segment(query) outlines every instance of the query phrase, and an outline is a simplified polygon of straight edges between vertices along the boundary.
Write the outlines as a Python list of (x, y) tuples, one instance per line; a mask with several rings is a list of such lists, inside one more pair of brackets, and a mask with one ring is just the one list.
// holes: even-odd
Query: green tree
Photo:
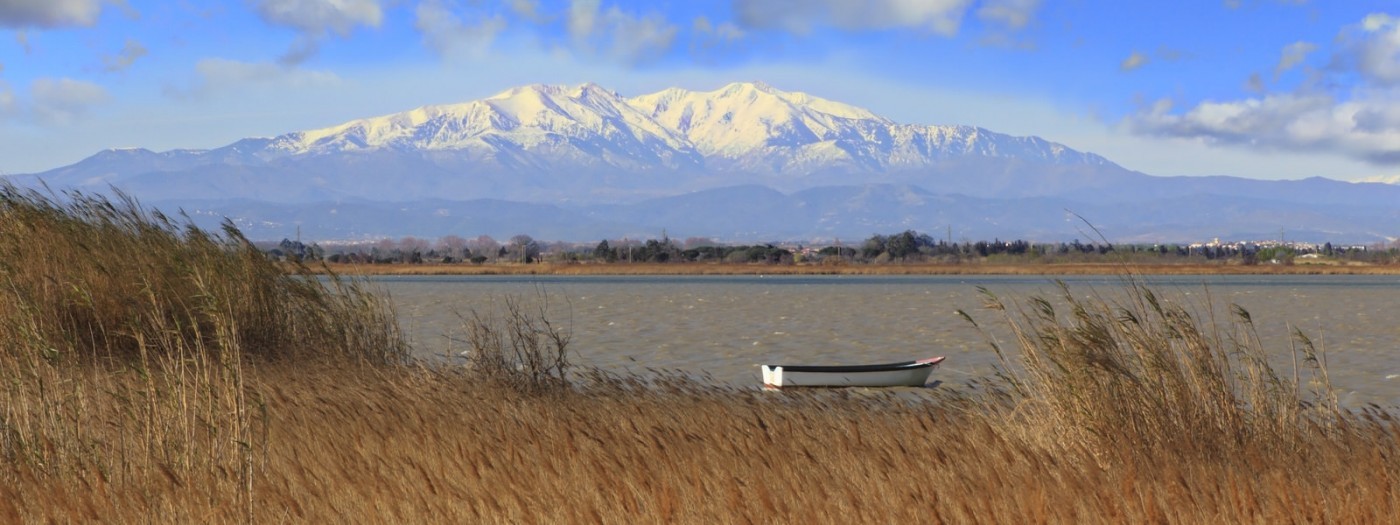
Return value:
[(600, 242), (593, 250), (593, 257), (598, 260), (609, 262), (615, 262), (617, 259), (617, 254), (615, 249), (611, 248), (607, 240), (605, 239)]

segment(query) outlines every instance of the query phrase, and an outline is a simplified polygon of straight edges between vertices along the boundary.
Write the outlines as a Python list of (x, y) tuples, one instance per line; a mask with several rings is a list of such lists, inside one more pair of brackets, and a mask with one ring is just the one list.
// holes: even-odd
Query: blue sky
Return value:
[(1036, 135), (1105, 156), (1129, 168), (1156, 175), (1232, 175), (1273, 180), (1323, 176), (1341, 180), (1400, 180), (1400, 8), (1394, 1), (1214, 0), (1147, 2), (1080, 0), (737, 0), (716, 2), (581, 0), (173, 0), (0, 0), (0, 174), (33, 172), (68, 164), (108, 147), (144, 147), (156, 150), (218, 147), (243, 137), (275, 135), (433, 104), (475, 100), (523, 83), (574, 84), (591, 81), (631, 96), (675, 86), (708, 91), (734, 81), (761, 80), (774, 86), (858, 105), (904, 123), (975, 125), (1015, 135)]

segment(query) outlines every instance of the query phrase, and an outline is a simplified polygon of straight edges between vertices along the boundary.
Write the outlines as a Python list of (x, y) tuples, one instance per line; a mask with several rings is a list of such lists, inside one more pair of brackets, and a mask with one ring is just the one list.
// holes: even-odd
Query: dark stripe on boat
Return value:
[(833, 373), (852, 373), (888, 371), (923, 368), (935, 365), (938, 361), (925, 360), (923, 361), (911, 361), (896, 363), (868, 365), (842, 365), (828, 366), (796, 365), (792, 366), (776, 365), (768, 365), (771, 367), (782, 366), (783, 372)]

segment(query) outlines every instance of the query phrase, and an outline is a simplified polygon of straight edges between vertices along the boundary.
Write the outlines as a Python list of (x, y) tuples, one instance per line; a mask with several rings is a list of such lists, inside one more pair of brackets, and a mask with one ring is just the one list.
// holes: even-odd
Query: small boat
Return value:
[(934, 367), (941, 363), (946, 357), (935, 357), (927, 359), (894, 363), (870, 365), (828, 366), (778, 365), (762, 365), (762, 371), (764, 387), (769, 389), (793, 386), (818, 387), (876, 387), (899, 386), (922, 386), (927, 380)]

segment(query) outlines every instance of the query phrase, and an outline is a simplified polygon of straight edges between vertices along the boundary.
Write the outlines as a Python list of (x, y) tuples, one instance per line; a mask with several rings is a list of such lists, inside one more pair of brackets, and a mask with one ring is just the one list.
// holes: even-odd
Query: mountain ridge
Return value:
[[(956, 223), (977, 224), (996, 216), (998, 234), (1016, 230), (1068, 234), (1044, 223), (1061, 219), (1065, 208), (1099, 210), (1139, 238), (1151, 237), (1155, 228), (1164, 239), (1229, 227), (1220, 220), (1276, 220), (1277, 226), (1250, 225), (1251, 231), (1301, 230), (1345, 211), (1349, 218), (1330, 225), (1358, 238), (1375, 239), (1400, 234), (1400, 218), (1392, 211), (1400, 200), (1400, 185), (1344, 183), (1322, 178), (1293, 181), (1260, 181), (1230, 177), (1157, 177), (1125, 169), (1102, 156), (1034, 136), (1016, 137), (968, 125), (902, 124), (859, 107), (800, 92), (783, 91), (761, 82), (735, 82), (707, 92), (674, 88), (628, 98), (592, 83), (569, 86), (535, 84), (513, 88), (476, 101), (428, 106), (270, 137), (247, 138), (209, 150), (181, 149), (158, 152), (137, 148), (105, 150), (71, 165), (9, 179), (21, 183), (102, 193), (114, 186), (145, 201), (165, 204), (254, 201), (269, 204), (261, 209), (240, 204), (227, 209), (258, 209), (279, 216), (239, 218), (279, 224), (295, 214), (303, 221), (344, 221), (345, 217), (312, 217), (288, 211), (300, 204), (347, 202), (414, 203), (445, 199), (455, 202), (489, 201), (498, 215), (515, 217), (522, 231), (550, 226), (530, 215), (507, 212), (501, 200), (523, 207), (553, 206), (613, 217), (598, 232), (629, 224), (685, 229), (685, 224), (655, 224), (687, 220), (706, 224), (703, 214), (752, 218), (752, 228), (724, 227), (753, 236), (821, 234), (821, 227), (802, 227), (778, 216), (739, 209), (768, 203), (850, 237), (857, 225), (934, 230)], [(745, 186), (766, 188), (767, 193), (749, 192), (729, 203), (710, 198), (689, 216), (654, 207), (694, 193)], [(436, 222), (405, 212), (399, 219), (403, 235)], [(963, 205), (971, 202), (1036, 210), (1037, 217)], [(872, 188), (899, 188), (905, 198), (858, 198)], [(807, 214), (802, 206), (837, 206), (846, 217)], [(1173, 209), (1213, 217), (1214, 223), (1163, 216)], [(348, 235), (393, 233), (369, 226), (357, 232), (327, 227)], [(817, 205), (802, 198), (834, 191)], [(561, 221), (569, 214), (530, 208)], [(1235, 210), (1226, 215), (1198, 204)]]

